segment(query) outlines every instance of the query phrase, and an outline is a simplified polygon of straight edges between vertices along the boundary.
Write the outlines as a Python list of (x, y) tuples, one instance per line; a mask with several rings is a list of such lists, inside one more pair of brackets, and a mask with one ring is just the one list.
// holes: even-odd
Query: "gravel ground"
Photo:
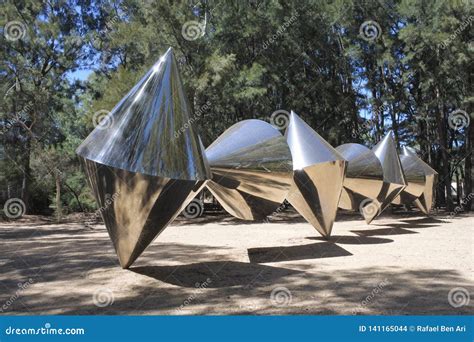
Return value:
[(334, 226), (332, 239), (323, 240), (314, 229), (297, 215), (290, 212), (271, 219), (269, 223), (247, 223), (227, 217), (208, 216), (193, 220), (179, 219), (152, 244), (129, 270), (121, 270), (104, 226), (99, 224), (88, 229), (78, 215), (58, 224), (45, 217), (27, 216), (18, 221), (0, 222), (0, 314), (100, 314), (159, 315), (286, 314), (361, 315), (450, 314), (473, 314), (473, 280), (473, 238), (474, 216), (460, 215), (448, 219), (446, 215), (427, 218), (410, 214), (390, 215), (377, 219), (369, 226), (357, 216), (343, 216)]

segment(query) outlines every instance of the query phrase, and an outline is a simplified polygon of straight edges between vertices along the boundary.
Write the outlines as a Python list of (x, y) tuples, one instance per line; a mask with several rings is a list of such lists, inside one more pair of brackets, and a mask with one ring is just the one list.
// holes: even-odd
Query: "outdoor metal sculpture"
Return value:
[(376, 201), (384, 185), (383, 178), (383, 171), (381, 163), (374, 153), (368, 148), (362, 145), (353, 143), (339, 145), (336, 149), (348, 163), (342, 191), (339, 203), (339, 208), (350, 210), (359, 210), (364, 217), (367, 223), (371, 222), (377, 214), (378, 209), (372, 210), (366, 210), (371, 208), (362, 209)]
[(379, 195), (375, 204), (378, 208), (379, 214), (388, 207), (392, 200), (395, 198), (406, 188), (407, 184), (399, 157), (397, 151), (395, 142), (392, 137), (392, 133), (390, 130), (386, 135), (372, 150), (380, 161), (382, 166), (383, 172), (384, 187)]
[[(433, 189), (437, 173), (409, 150), (404, 150), (400, 161), (390, 132), (371, 150), (359, 144), (346, 144), (334, 149), (295, 113), (291, 112), (290, 123), (284, 138), (276, 128), (261, 120), (244, 120), (229, 128), (205, 150), (193, 127), (190, 107), (184, 91), (173, 51), (169, 49), (90, 134), (76, 151), (81, 158), (102, 216), (122, 267), (128, 268), (149, 245), (199, 192), (205, 184), (225, 209), (234, 216), (246, 220), (261, 220), (276, 210), (286, 198), (304, 218), (325, 237), (330, 237), (338, 206), (345, 209), (360, 209), (368, 224), (391, 203), (414, 203), (425, 213), (429, 212), (433, 199)], [(402, 166), (407, 174), (407, 186)]]
[(205, 150), (212, 172), (212, 180), (208, 181), (206, 185), (226, 211), (238, 218), (246, 220), (256, 220), (264, 218), (276, 210), (284, 200), (291, 186), (292, 162), (290, 151), (285, 139), (274, 127), (264, 121), (251, 119), (242, 121), (232, 126), (221, 135)]
[(211, 175), (202, 144), (192, 125), (191, 110), (184, 91), (173, 51), (170, 48), (104, 119), (108, 127), (98, 125), (79, 147), (76, 152), (81, 156), (101, 214), (113, 243), (122, 267), (127, 268), (138, 258), (145, 249), (181, 211), (184, 206), (197, 194)]
[(425, 214), (429, 215), (434, 199), (434, 189), (436, 182), (438, 173), (416, 155), (416, 152), (412, 151), (407, 147), (403, 147), (400, 157), (401, 164), (407, 181), (407, 186), (391, 203), (409, 205), (413, 203)]
[(348, 144), (342, 145), (336, 148), (349, 162), (343, 193), (339, 206), (344, 209), (359, 210), (368, 224), (383, 211), (398, 194), (406, 187), (406, 183), (402, 168), (391, 133), (389, 131), (386, 135), (371, 151), (362, 145), (356, 144)]
[(293, 177), (292, 186), (287, 196), (289, 202), (321, 235), (327, 238), (330, 236), (332, 228), (336, 215), (343, 184), (347, 161), (343, 157), (296, 114), (292, 111), (290, 117), (289, 125), (285, 135), (292, 154), (293, 162)]

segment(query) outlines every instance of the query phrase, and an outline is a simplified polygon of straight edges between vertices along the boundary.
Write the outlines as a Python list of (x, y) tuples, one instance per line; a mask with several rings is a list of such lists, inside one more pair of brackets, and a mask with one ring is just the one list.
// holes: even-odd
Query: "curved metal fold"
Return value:
[(122, 267), (127, 268), (138, 258), (145, 249), (174, 219), (202, 188), (205, 182), (211, 175), (202, 144), (192, 125), (190, 105), (187, 100), (173, 53), (171, 47), (146, 74), (116, 106), (108, 116), (109, 127), (97, 126), (79, 147), (76, 152), (83, 160), (84, 166), (98, 205)]
[(380, 161), (372, 150), (362, 145), (353, 143), (339, 145), (336, 149), (348, 162), (346, 174), (343, 184), (343, 188), (339, 203), (339, 207), (343, 209), (360, 211), (368, 224), (377, 216), (379, 209), (377, 199), (385, 187), (383, 179), (383, 169)]
[(389, 131), (383, 139), (371, 150), (359, 144), (348, 144), (342, 145), (336, 148), (349, 162), (344, 188), (339, 207), (346, 209), (359, 210), (369, 225), (392, 201), (406, 186), (406, 182), (391, 131)]
[(143, 252), (149, 245), (179, 214), (186, 206), (203, 188), (205, 181), (187, 180), (179, 180), (161, 177), (156, 177), (127, 171), (100, 164), (83, 158), (83, 164), (97, 202), (99, 210), (114, 246), (122, 268), (128, 268)]
[(260, 120), (251, 119), (242, 121), (230, 127), (205, 150), (212, 172), (212, 180), (207, 182), (206, 186), (228, 212), (235, 217), (246, 220), (255, 220), (262, 219), (275, 211), (285, 199), (291, 185), (292, 161), (290, 151), (285, 139), (272, 125)]
[(326, 238), (330, 236), (337, 211), (338, 204), (342, 189), (346, 166), (346, 162), (340, 154), (296, 114), (292, 110), (288, 127), (285, 135), (293, 157), (293, 173), (292, 186), (286, 198), (290, 203), (320, 234)]
[(425, 214), (428, 216), (434, 201), (434, 189), (436, 182), (438, 173), (427, 164), (412, 151), (407, 147), (402, 147), (402, 154), (399, 155), (402, 166), (407, 182), (407, 187), (391, 202), (395, 204), (403, 204), (408, 205), (413, 203)]
[(190, 105), (186, 97), (178, 69), (178, 65), (171, 47), (152, 67), (145, 75), (113, 109), (108, 115), (109, 127), (96, 127), (78, 148), (76, 153), (84, 158), (105, 165), (132, 172), (161, 177), (186, 180), (205, 180), (211, 176), (199, 138), (192, 124), (192, 114)]
[(395, 198), (406, 188), (407, 184), (404, 174), (401, 162), (398, 155), (395, 142), (392, 136), (392, 131), (389, 131), (385, 136), (372, 150), (381, 163), (383, 171), (383, 179), (386, 186), (377, 198), (379, 210), (379, 214), (388, 207), (391, 202)]

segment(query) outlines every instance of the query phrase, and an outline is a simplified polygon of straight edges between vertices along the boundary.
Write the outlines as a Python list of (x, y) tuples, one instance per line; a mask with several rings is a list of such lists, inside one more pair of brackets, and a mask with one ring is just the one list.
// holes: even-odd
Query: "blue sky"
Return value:
[(79, 70), (69, 73), (68, 72), (67, 78), (72, 81), (75, 80), (79, 80), (83, 81), (87, 79), (89, 76), (89, 75), (93, 73), (93, 70), (91, 69), (87, 69), (85, 70)]

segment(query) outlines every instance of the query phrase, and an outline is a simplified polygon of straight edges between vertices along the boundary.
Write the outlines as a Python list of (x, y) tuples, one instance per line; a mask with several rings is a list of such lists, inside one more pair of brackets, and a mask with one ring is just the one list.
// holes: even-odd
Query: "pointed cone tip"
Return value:
[(367, 216), (366, 218), (364, 215), (364, 218), (366, 222), (367, 225), (370, 225), (375, 218), (375, 216), (373, 217)]
[[(200, 180), (209, 179), (211, 175), (205, 160), (202, 156), (204, 151), (199, 143), (199, 138), (191, 119), (192, 113), (181, 79), (179, 68), (171, 67), (177, 64), (171, 47), (166, 52), (117, 104), (108, 115), (107, 126), (97, 126), (81, 144), (75, 152), (84, 158), (108, 166), (131, 172), (155, 176), (185, 180)], [(157, 142), (149, 137), (158, 137)]]
[(161, 62), (168, 62), (175, 58), (174, 57), (173, 49), (170, 46), (165, 53), (160, 57), (156, 64), (160, 63)]

